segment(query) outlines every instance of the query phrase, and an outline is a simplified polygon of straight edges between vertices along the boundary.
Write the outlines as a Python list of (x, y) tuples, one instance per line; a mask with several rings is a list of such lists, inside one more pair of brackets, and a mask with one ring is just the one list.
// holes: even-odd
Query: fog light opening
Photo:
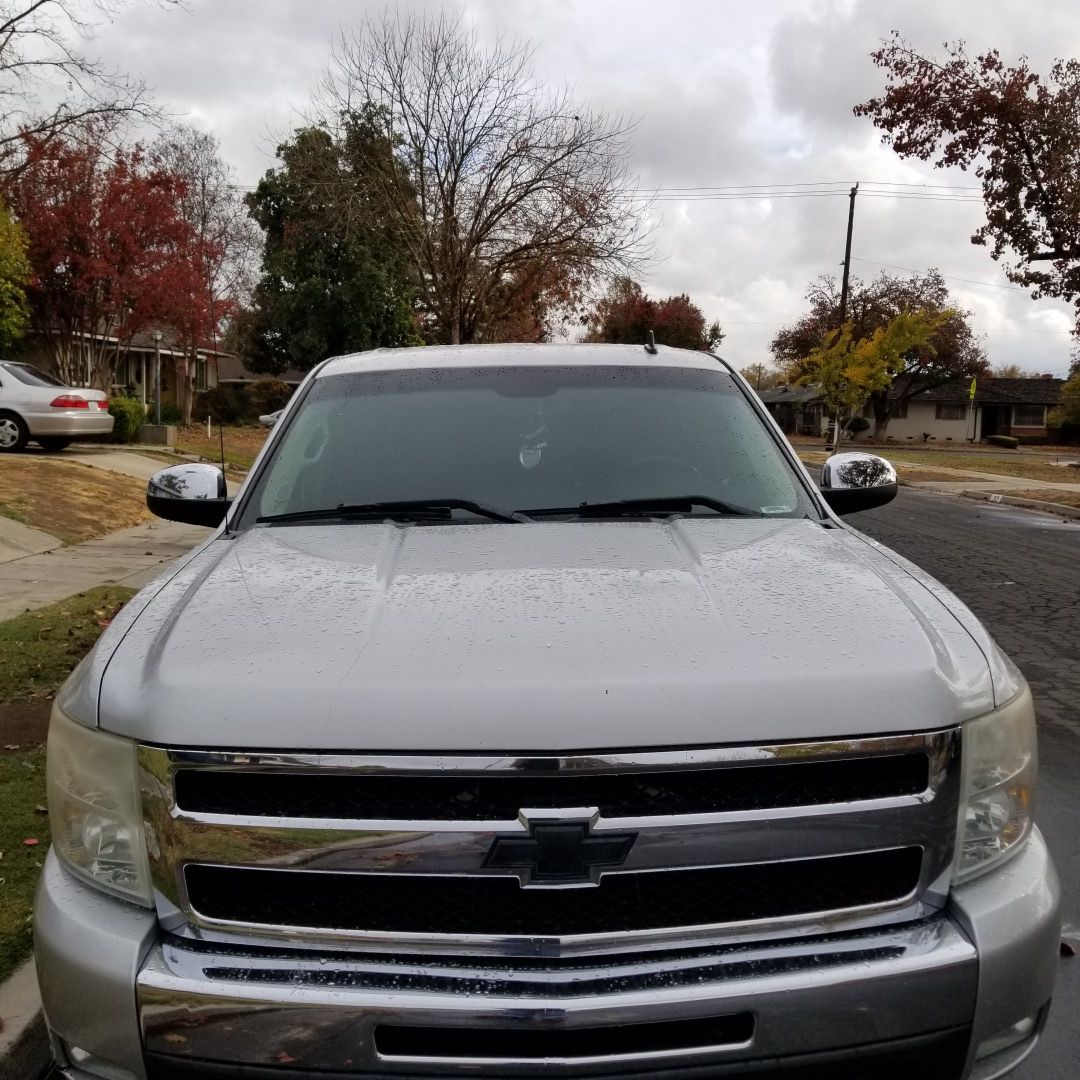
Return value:
[(1037, 1016), (1030, 1016), (1019, 1021), (1002, 1030), (980, 1043), (975, 1054), (975, 1060), (982, 1059), (1009, 1048), (1028, 1039), (1035, 1032), (1037, 1021)]
[(69, 1043), (64, 1042), (64, 1051), (71, 1065), (78, 1068), (90, 1076), (98, 1077), (102, 1080), (138, 1080), (135, 1074), (129, 1070), (97, 1055)]

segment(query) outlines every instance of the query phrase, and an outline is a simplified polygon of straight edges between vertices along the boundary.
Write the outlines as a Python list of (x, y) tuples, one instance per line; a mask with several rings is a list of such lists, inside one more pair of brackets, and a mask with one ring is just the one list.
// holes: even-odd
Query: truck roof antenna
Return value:
[(655, 336), (654, 332), (650, 330), (648, 334), (649, 341), (643, 346), (646, 352), (651, 355), (656, 355), (658, 351), (655, 340)]

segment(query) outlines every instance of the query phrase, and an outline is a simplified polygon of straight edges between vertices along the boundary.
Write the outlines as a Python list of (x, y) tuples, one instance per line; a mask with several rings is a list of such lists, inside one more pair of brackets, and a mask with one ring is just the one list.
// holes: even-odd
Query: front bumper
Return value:
[[(1038, 832), (1008, 865), (954, 891), (950, 909), (939, 917), (904, 926), (801, 939), (621, 956), (617, 960), (455, 961), (218, 945), (162, 934), (154, 914), (105, 897), (73, 880), (50, 855), (43, 877), (35, 917), (38, 968), (47, 1019), (61, 1054), (73, 1046), (142, 1080), (246, 1075), (294, 1080), (335, 1076), (526, 1076), (530, 1075), (696, 1077), (736, 1071), (749, 1076), (851, 1075), (900, 1076), (917, 1060), (921, 1080), (969, 1075), (975, 1048), (1018, 1021), (1042, 1015), (1051, 995), (1059, 937), (1057, 880), (1041, 837)], [(491, 1056), (505, 1035), (585, 1031), (625, 1031), (629, 1053), (611, 1050), (542, 1059)], [(753, 1027), (721, 1043), (645, 1051), (633, 1044), (636, 1025), (748, 1016)], [(990, 1080), (1028, 1053), (1038, 1030), (1019, 1044), (975, 1064), (970, 1076)], [(473, 1048), (446, 1053), (437, 1039), (438, 1029), (475, 1032)], [(380, 1033), (404, 1026), (427, 1034), (382, 1043)], [(70, 1078), (94, 1075), (68, 1067)]]

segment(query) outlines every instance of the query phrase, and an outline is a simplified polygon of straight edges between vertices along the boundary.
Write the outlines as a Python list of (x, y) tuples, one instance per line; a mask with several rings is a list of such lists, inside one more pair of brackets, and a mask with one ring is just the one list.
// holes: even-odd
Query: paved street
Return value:
[[(850, 519), (858, 528), (922, 566), (960, 596), (971, 607), (1023, 671), (1033, 686), (1040, 722), (1040, 785), (1038, 819), (1054, 854), (1066, 897), (1064, 916), (1068, 935), (1080, 935), (1080, 618), (1080, 523), (1064, 524), (1059, 519), (1022, 510), (903, 489), (895, 503)], [(1074, 1080), (1080, 1055), (1080, 956), (1059, 961), (1059, 983), (1047, 1031), (1036, 1053), (1012, 1076), (1019, 1080)]]

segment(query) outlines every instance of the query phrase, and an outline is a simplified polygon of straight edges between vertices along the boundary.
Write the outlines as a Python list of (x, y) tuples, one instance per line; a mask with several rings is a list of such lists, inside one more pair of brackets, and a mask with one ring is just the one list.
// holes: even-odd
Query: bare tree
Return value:
[[(597, 279), (635, 271), (647, 255), (646, 213), (626, 196), (633, 186), (627, 164), (629, 125), (619, 117), (607, 117), (576, 102), (568, 90), (549, 91), (533, 76), (531, 47), (502, 41), (486, 49), (460, 17), (388, 13), (380, 20), (368, 20), (338, 39), (319, 100), (331, 125), (357, 112), (372, 112), (396, 146), (397, 166), (374, 170), (365, 199), (380, 202), (384, 214), (397, 220), (417, 276), (432, 338), (452, 343), (476, 341), (495, 323), (514, 323), (513, 312), (523, 304), (512, 284), (535, 281), (539, 270), (559, 283), (548, 302), (576, 303)], [(404, 167), (412, 185), (402, 185), (399, 168)]]
[[(150, 159), (166, 173), (180, 178), (179, 207), (181, 215), (199, 238), (201, 251), (206, 253), (201, 269), (213, 307), (212, 322), (217, 327), (241, 305), (249, 300), (257, 271), (262, 238), (261, 231), (249, 215), (233, 169), (222, 157), (218, 140), (214, 135), (188, 126), (177, 125), (161, 135), (151, 147)], [(192, 362), (205, 342), (191, 340), (177, 343), (183, 348), (183, 355), (177, 359), (177, 396), (184, 423), (190, 423), (194, 389), (194, 370)]]
[[(0, 167), (11, 168), (13, 159), (19, 161), (23, 135), (45, 137), (70, 134), (92, 123), (99, 132), (105, 119), (132, 114), (154, 120), (161, 114), (151, 100), (145, 82), (109, 68), (82, 51), (81, 45), (91, 37), (95, 24), (92, 15), (107, 19), (123, 6), (123, 0), (89, 0), (81, 5), (74, 0), (0, 0)], [(156, 0), (165, 7), (180, 4), (182, 0)]]

